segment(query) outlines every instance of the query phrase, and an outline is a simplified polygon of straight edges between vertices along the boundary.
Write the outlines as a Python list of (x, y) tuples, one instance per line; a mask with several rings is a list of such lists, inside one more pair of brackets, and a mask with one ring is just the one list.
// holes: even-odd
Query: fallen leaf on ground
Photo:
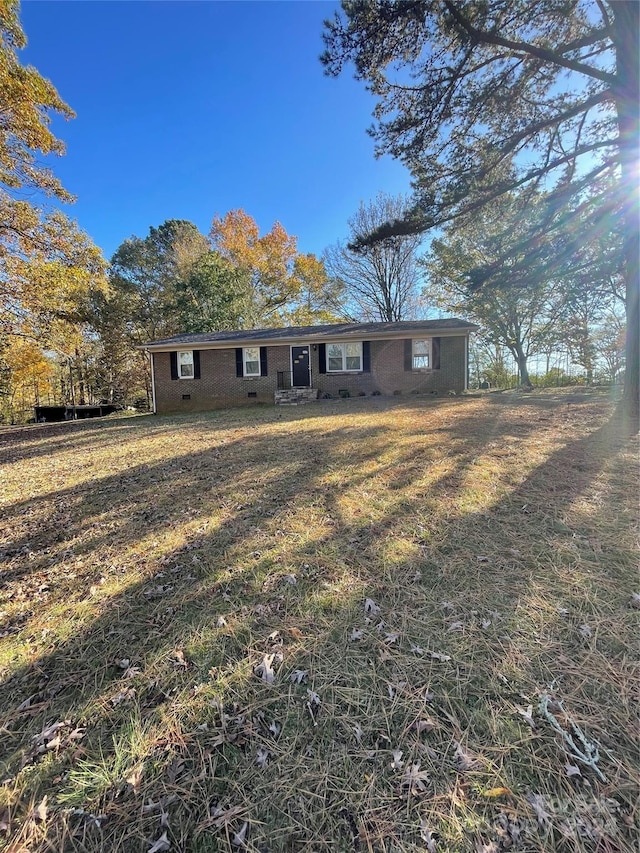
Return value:
[(37, 807), (33, 810), (32, 815), (33, 819), (43, 822), (46, 820), (48, 812), (47, 801), (48, 797), (45, 795)]
[(505, 787), (500, 786), (492, 788), (483, 791), (482, 795), (490, 799), (494, 799), (503, 796), (509, 796), (512, 794), (511, 790)]
[(163, 853), (163, 851), (168, 851), (171, 847), (166, 831), (159, 837), (152, 846), (147, 853)]
[(415, 724), (415, 728), (418, 734), (425, 732), (429, 732), (436, 728), (436, 724), (433, 720), (429, 719), (420, 719)]
[(437, 842), (429, 828), (425, 817), (421, 817), (420, 822), (420, 837), (426, 844), (426, 850), (430, 853), (436, 853), (437, 849)]
[(392, 750), (392, 754), (393, 760), (390, 765), (393, 770), (401, 770), (405, 763), (402, 759), (403, 751), (398, 749)]
[(365, 598), (364, 607), (364, 611), (369, 615), (376, 615), (380, 613), (380, 608), (373, 600), (369, 598)]
[(517, 709), (519, 715), (521, 715), (526, 723), (530, 728), (535, 729), (536, 725), (532, 715), (533, 711), (533, 707), (530, 703), (525, 710), (519, 707)]
[(254, 668), (254, 673), (266, 683), (273, 684), (275, 680), (275, 673), (272, 667), (275, 655), (273, 654), (264, 655), (263, 661)]
[(403, 787), (408, 788), (410, 793), (416, 795), (426, 791), (426, 783), (429, 779), (428, 771), (420, 769), (420, 762), (414, 762), (406, 768), (402, 783)]
[(350, 636), (350, 640), (352, 641), (356, 641), (362, 639), (363, 635), (363, 631), (359, 629), (355, 628), (354, 628)]
[(455, 742), (456, 748), (454, 756), (455, 763), (458, 770), (465, 771), (477, 768), (479, 766), (480, 762), (477, 755), (476, 755), (459, 742)]
[(580, 626), (579, 631), (582, 636), (586, 639), (590, 638), (592, 635), (592, 631), (589, 625), (585, 624), (584, 624)]
[(429, 654), (432, 659), (437, 660), (441, 662), (446, 662), (452, 659), (450, 656), (445, 654), (433, 651), (430, 651)]
[(246, 821), (241, 828), (233, 837), (231, 842), (233, 846), (238, 847), (246, 847), (246, 838), (249, 825)]
[(630, 603), (631, 606), (635, 608), (640, 608), (640, 594), (633, 592), (631, 596)]
[(231, 806), (224, 809), (217, 804), (210, 807), (210, 817), (200, 826), (213, 826), (218, 829), (228, 824), (238, 816), (243, 813), (244, 809), (238, 806)]
[(256, 757), (254, 763), (258, 766), (263, 768), (267, 767), (270, 753), (269, 750), (262, 746), (257, 749)]
[(580, 769), (577, 765), (573, 765), (568, 762), (565, 766), (565, 772), (568, 777), (578, 776), (582, 776)]
[(148, 590), (144, 592), (144, 596), (148, 598), (153, 598), (162, 596), (172, 591), (174, 586), (167, 584), (169, 585), (160, 585), (153, 587)]
[(303, 683), (306, 679), (308, 675), (308, 671), (296, 669), (290, 676), (290, 680), (292, 684), (299, 684)]
[(536, 816), (539, 826), (546, 828), (549, 828), (551, 815), (548, 809), (548, 804), (542, 795), (530, 792), (525, 797), (526, 801), (530, 804)]
[(307, 689), (308, 700), (310, 705), (317, 706), (321, 705), (321, 700), (318, 694), (311, 689)]
[(135, 793), (137, 793), (139, 789), (144, 769), (144, 764), (138, 764), (131, 770), (125, 781), (132, 786)]
[(127, 688), (121, 691), (112, 697), (110, 701), (113, 706), (117, 706), (123, 702), (131, 701), (135, 698), (136, 692), (135, 688)]
[(188, 663), (183, 650), (181, 649), (176, 649), (173, 654), (173, 661), (174, 665), (179, 666), (184, 668), (188, 668)]
[(499, 844), (495, 841), (484, 842), (482, 839), (478, 839), (475, 844), (474, 849), (474, 853), (500, 853), (501, 848), (500, 848)]
[(513, 820), (506, 814), (502, 811), (497, 817), (494, 827), (497, 834), (500, 850), (507, 850), (518, 846), (522, 832), (520, 826), (514, 818)]
[(221, 628), (225, 627), (227, 625), (227, 621), (223, 615), (219, 616), (216, 622), (216, 627), (220, 629)]

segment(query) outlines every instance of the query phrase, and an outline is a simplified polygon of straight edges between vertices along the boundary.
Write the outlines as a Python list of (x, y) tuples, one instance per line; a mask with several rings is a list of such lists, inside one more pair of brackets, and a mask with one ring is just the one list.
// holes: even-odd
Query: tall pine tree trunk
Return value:
[(640, 99), (640, 65), (638, 59), (640, 47), (640, 4), (635, 0), (620, 0), (610, 4), (615, 16), (614, 35), (616, 44), (618, 85), (616, 95), (620, 141), (623, 211), (625, 222), (624, 257), (625, 261), (626, 303), (626, 334), (624, 396), (626, 413), (636, 421), (640, 415), (640, 273), (639, 266), (640, 244), (640, 218), (637, 195), (638, 191), (638, 146)]

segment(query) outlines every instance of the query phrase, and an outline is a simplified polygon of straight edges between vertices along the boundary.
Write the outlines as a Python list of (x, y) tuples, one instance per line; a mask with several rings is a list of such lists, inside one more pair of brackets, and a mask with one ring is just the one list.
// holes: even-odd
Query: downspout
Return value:
[(150, 359), (151, 372), (152, 388), (152, 401), (153, 415), (157, 414), (156, 403), (155, 377), (154, 366), (154, 360), (152, 352), (146, 351)]
[(465, 337), (465, 358), (464, 381), (464, 392), (468, 391), (468, 371), (469, 367), (468, 363), (469, 359), (469, 336), (468, 333)]

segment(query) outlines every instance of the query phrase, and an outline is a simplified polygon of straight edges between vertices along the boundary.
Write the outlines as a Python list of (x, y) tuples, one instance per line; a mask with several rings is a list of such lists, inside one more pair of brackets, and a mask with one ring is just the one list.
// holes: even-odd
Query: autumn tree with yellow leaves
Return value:
[(340, 286), (329, 280), (323, 262), (311, 254), (298, 253), (296, 236), (289, 235), (279, 222), (275, 222), (269, 231), (261, 236), (256, 220), (240, 208), (214, 218), (209, 236), (214, 249), (237, 268), (246, 272), (249, 280), (241, 326), (245, 328), (337, 322), (344, 317), (340, 305)]
[(92, 289), (104, 287), (104, 263), (99, 250), (77, 225), (56, 207), (56, 202), (68, 203), (74, 200), (41, 158), (51, 155), (63, 155), (65, 146), (50, 130), (52, 114), (71, 119), (75, 114), (61, 98), (53, 85), (34, 68), (20, 64), (18, 53), (27, 43), (18, 16), (18, 3), (14, 0), (0, 0), (0, 377), (1, 390), (5, 398), (12, 393), (12, 358), (6, 354), (20, 340), (27, 341), (40, 352), (53, 347), (69, 327), (76, 329), (86, 318), (87, 299)]

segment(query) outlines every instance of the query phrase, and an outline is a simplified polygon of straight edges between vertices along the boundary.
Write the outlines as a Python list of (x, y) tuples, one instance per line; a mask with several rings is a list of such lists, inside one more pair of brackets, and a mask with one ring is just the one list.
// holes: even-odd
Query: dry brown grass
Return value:
[[(348, 400), (286, 411), (266, 408), (180, 417), (149, 417), (35, 427), (0, 432), (0, 679), (0, 849), (16, 851), (148, 851), (166, 834), (156, 851), (352, 851), (629, 851), (637, 849), (637, 771), (634, 722), (637, 569), (636, 464), (634, 444), (607, 398), (592, 394), (537, 394), (442, 400)], [(562, 738), (538, 710), (545, 690), (565, 708), (554, 712), (565, 731), (572, 722), (600, 749), (599, 775), (563, 751)], [(273, 684), (259, 677), (264, 659), (274, 671)]]

